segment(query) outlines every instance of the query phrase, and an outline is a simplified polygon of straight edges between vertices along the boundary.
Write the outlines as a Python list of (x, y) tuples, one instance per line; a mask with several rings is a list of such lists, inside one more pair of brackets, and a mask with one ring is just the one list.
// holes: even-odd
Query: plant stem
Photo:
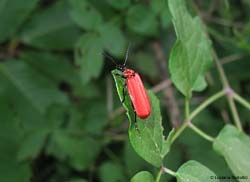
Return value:
[(189, 122), (185, 121), (184, 122), (181, 126), (176, 132), (173, 137), (171, 141), (172, 144), (179, 136), (186, 128), (188, 123)]
[(236, 101), (237, 101), (249, 110), (250, 110), (250, 103), (246, 100), (236, 93), (234, 93), (233, 96)]
[(210, 136), (201, 130), (191, 123), (189, 123), (188, 127), (189, 125), (189, 129), (190, 128), (199, 135), (205, 139), (211, 142), (215, 141), (214, 140), (214, 138)]
[(240, 120), (237, 109), (236, 108), (235, 102), (234, 101), (232, 97), (228, 96), (228, 100), (231, 111), (234, 119), (234, 121), (237, 127), (241, 132), (242, 130), (241, 122)]
[[(212, 52), (214, 60), (220, 76), (221, 81), (223, 85), (224, 89), (230, 89), (230, 86), (227, 78), (223, 68), (220, 62), (220, 60), (214, 48), (212, 48)], [(231, 99), (229, 94), (227, 94), (228, 101), (230, 109), (234, 119), (234, 121), (239, 130), (242, 131), (241, 121), (240, 120), (234, 100), (232, 98)], [(192, 3), (193, 6), (197, 13), (198, 13), (199, 17), (202, 17), (199, 9), (195, 3)], [(205, 28), (205, 32), (206, 34), (208, 39), (210, 39), (210, 37), (206, 29)], [(206, 28), (206, 24), (203, 22), (203, 23), (205, 26)], [(202, 19), (200, 20), (204, 21)]]
[(186, 97), (185, 100), (185, 119), (187, 120), (189, 117), (190, 110), (189, 103), (189, 98)]
[[(216, 66), (218, 70), (220, 77), (222, 83), (224, 88), (225, 88), (229, 87), (229, 83), (223, 68), (220, 62), (217, 54), (215, 50), (213, 49), (212, 48), (213, 57), (216, 64)], [(209, 35), (208, 36), (209, 38)]]
[(220, 91), (210, 97), (201, 104), (190, 114), (189, 119), (190, 120), (191, 120), (203, 110), (209, 105), (226, 94), (227, 93), (223, 90), (221, 91)]
[(172, 144), (185, 129), (187, 126), (188, 121), (189, 121), (188, 119), (190, 111), (189, 106), (189, 100), (186, 96), (185, 101), (185, 118), (186, 118), (185, 120), (181, 126), (174, 135), (171, 141)]
[[(211, 96), (196, 108), (190, 115), (188, 114), (186, 113), (189, 113), (189, 107), (185, 106), (186, 114), (187, 115), (189, 115), (189, 116), (182, 125), (177, 131), (174, 135), (172, 139), (171, 143), (173, 143), (185, 129), (190, 121), (203, 110), (209, 105), (226, 94), (227, 93), (223, 90)], [(185, 100), (185, 105), (188, 105), (187, 100)]]
[[(222, 66), (219, 60), (218, 55), (217, 55), (215, 50), (213, 48), (213, 55), (216, 65), (218, 69), (219, 74), (223, 85), (224, 89), (231, 89), (228, 81)], [(228, 101), (231, 112), (234, 119), (234, 121), (237, 127), (241, 132), (242, 130), (241, 122), (240, 120), (234, 100), (231, 98), (230, 94), (227, 94)]]
[(177, 175), (177, 173), (163, 166), (162, 169), (164, 172), (170, 174), (172, 176), (176, 177)]
[(177, 173), (163, 166), (162, 165), (158, 173), (157, 174), (156, 178), (156, 182), (160, 182), (161, 177), (163, 172), (164, 172), (171, 175), (172, 176), (176, 177), (177, 175)]
[(160, 182), (160, 179), (163, 172), (163, 167), (161, 167), (158, 173), (156, 178), (156, 182)]

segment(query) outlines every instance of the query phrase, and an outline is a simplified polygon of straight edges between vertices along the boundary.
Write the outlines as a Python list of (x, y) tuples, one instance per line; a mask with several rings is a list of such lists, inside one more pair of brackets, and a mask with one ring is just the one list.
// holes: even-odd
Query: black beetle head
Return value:
[(117, 65), (116, 68), (117, 69), (120, 71), (124, 72), (126, 70), (126, 66), (123, 64), (119, 64), (121, 65)]

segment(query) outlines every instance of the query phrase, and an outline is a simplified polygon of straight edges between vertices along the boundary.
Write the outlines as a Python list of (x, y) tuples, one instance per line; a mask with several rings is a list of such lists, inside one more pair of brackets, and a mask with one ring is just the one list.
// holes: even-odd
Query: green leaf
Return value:
[(80, 178), (73, 178), (68, 181), (70, 182), (89, 182), (87, 180)]
[[(62, 55), (49, 53), (50, 52), (38, 51), (23, 51), (20, 56), (22, 60), (23, 60), (29, 64), (34, 69), (41, 72), (42, 73), (50, 79), (52, 80), (58, 85), (62, 82), (66, 82), (73, 86), (79, 85), (80, 83), (80, 76), (77, 71), (75, 67), (71, 64), (69, 59)], [(60, 65), (60, 69), (58, 69), (58, 65)]]
[[(250, 167), (250, 138), (246, 135), (233, 126), (229, 125), (226, 125), (221, 131), (214, 141), (213, 146), (214, 150), (218, 152), (219, 154), (223, 156), (227, 163), (230, 168), (235, 176), (247, 176), (249, 175)], [(240, 180), (239, 178), (239, 181), (247, 181), (244, 179)]]
[(112, 162), (104, 162), (100, 167), (98, 171), (99, 175), (99, 179), (100, 178), (102, 182), (115, 182), (119, 181), (123, 182), (127, 181), (124, 176), (121, 166), (118, 165)]
[(156, 16), (150, 7), (149, 7), (142, 5), (134, 5), (136, 6), (132, 6), (128, 11), (126, 19), (126, 23), (129, 29), (136, 33), (147, 36), (156, 35), (157, 33), (158, 24)]
[(25, 130), (24, 128), (22, 132), (23, 133), (20, 139), (22, 142), (20, 145), (18, 152), (18, 160), (21, 160), (22, 163), (24, 159), (25, 160), (33, 160), (38, 157), (43, 148), (45, 148), (50, 135), (53, 131), (61, 127), (64, 121), (65, 122), (66, 121), (65, 116), (66, 112), (66, 107), (65, 107), (58, 105), (53, 105), (46, 110), (48, 111), (46, 114), (43, 121), (44, 125), (42, 126), (37, 126), (31, 129)]
[[(211, 180), (211, 177), (216, 178), (216, 174), (209, 169), (207, 167), (196, 161), (195, 161), (192, 160), (185, 163), (180, 167), (176, 173), (177, 175), (177, 182), (202, 182)], [(212, 179), (212, 181), (217, 181), (216, 179)]]
[(169, 0), (169, 7), (173, 18), (173, 22), (177, 36), (177, 40), (171, 52), (170, 59), (169, 67), (172, 79), (174, 83), (180, 92), (187, 97), (191, 97), (192, 91), (202, 90), (200, 89), (204, 87), (205, 83), (203, 78), (205, 73), (212, 63), (212, 59), (210, 42), (207, 38), (202, 26), (202, 24), (198, 17), (192, 18), (187, 9), (184, 0)]
[(96, 159), (96, 158), (100, 151), (101, 147), (101, 143), (97, 140), (86, 136), (82, 137), (71, 135), (65, 131), (61, 130), (56, 130), (58, 131), (53, 132), (52, 137), (47, 149), (47, 153), (54, 156), (60, 160), (68, 160), (68, 163), (75, 169), (81, 171), (86, 169), (93, 164)]
[(0, 172), (1, 182), (25, 182), (29, 181), (32, 174), (31, 175), (31, 170), (29, 164), (24, 162), (20, 163), (18, 162), (17, 157), (17, 152), (19, 148), (19, 145), (23, 142), (20, 138), (20, 129), (21, 131), (20, 125), (15, 115), (12, 110), (10, 110), (9, 100), (5, 99), (4, 95), (0, 95), (1, 98), (0, 103), (0, 149), (1, 147), (0, 154)]
[(112, 54), (116, 56), (120, 56), (120, 57), (124, 56), (124, 54), (126, 47), (126, 42), (125, 37), (123, 33), (120, 28), (112, 24), (103, 24), (99, 29), (103, 46), (108, 51)]
[(26, 132), (24, 137), (22, 137), (23, 141), (20, 148), (18, 152), (18, 160), (22, 160), (33, 159), (38, 155), (45, 143), (45, 141), (50, 130), (38, 128), (40, 129), (38, 129), (32, 131)]
[[(170, 147), (169, 142), (164, 139), (163, 132), (162, 121), (160, 110), (159, 102), (155, 95), (152, 92), (148, 91), (149, 96), (151, 104), (151, 115), (146, 119), (141, 119), (137, 117), (137, 122), (138, 128), (137, 130), (134, 124), (134, 112), (130, 104), (130, 100), (127, 96), (123, 105), (127, 111), (127, 114), (130, 122), (129, 133), (130, 142), (137, 153), (145, 160), (155, 166), (158, 167), (162, 165), (162, 161), (165, 156), (168, 152)], [(112, 73), (114, 77), (116, 83), (117, 91), (121, 101), (123, 97), (123, 90), (124, 80), (114, 74), (119, 74), (120, 72), (115, 69)]]
[(139, 172), (134, 176), (133, 177), (131, 180), (131, 182), (153, 182), (155, 181), (152, 175), (152, 174), (147, 171), (142, 171), (140, 172)]
[(71, 10), (70, 14), (75, 23), (82, 28), (88, 30), (95, 30), (101, 25), (102, 21), (102, 17), (100, 13), (89, 3), (87, 1), (79, 0), (69, 0), (70, 3), (72, 7)]
[(21, 40), (26, 44), (39, 48), (47, 50), (56, 50), (69, 49), (73, 47), (77, 39), (79, 38), (80, 32), (77, 27), (72, 20), (69, 15), (68, 6), (64, 1), (60, 1), (51, 6), (47, 9), (43, 10), (37, 12), (25, 26), (21, 34)]
[(164, 28), (167, 28), (171, 23), (171, 15), (168, 7), (165, 7), (164, 9), (160, 14), (161, 23)]
[(130, 5), (130, 0), (107, 0), (108, 3), (114, 8), (118, 10), (122, 10), (126, 8)]
[(155, 13), (159, 13), (163, 11), (165, 8), (165, 7), (169, 6), (167, 5), (167, 1), (159, 0), (153, 0), (155, 1), (150, 1), (150, 5), (152, 8), (152, 9)]
[[(23, 51), (20, 56), (20, 58), (29, 64), (32, 68), (36, 70), (52, 81), (59, 87), (64, 84), (69, 85), (70, 89), (70, 92), (72, 88), (72, 92), (74, 96), (88, 98), (95, 97), (99, 94), (99, 90), (94, 83), (90, 83), (86, 85), (82, 84), (80, 73), (76, 66), (73, 65), (70, 61), (65, 55), (57, 54), (53, 54), (48, 52), (40, 51)], [(58, 69), (58, 65), (60, 65), (60, 69)]]
[(162, 149), (161, 155), (164, 156), (165, 156), (169, 153), (171, 146), (171, 142), (173, 137), (175, 133), (175, 129), (173, 128), (168, 135), (167, 139), (165, 140), (163, 140)]
[(82, 83), (86, 84), (90, 79), (98, 77), (101, 71), (103, 65), (102, 54), (102, 50), (101, 39), (99, 35), (92, 33), (85, 33), (80, 39), (77, 44), (75, 51), (75, 60), (76, 64), (80, 66)]
[(45, 114), (47, 108), (53, 104), (67, 104), (68, 102), (67, 98), (48, 80), (39, 74), (26, 64), (24, 62), (16, 60), (9, 60), (4, 63), (0, 64), (0, 75), (4, 76), (4, 77), (11, 87), (12, 97), (16, 99), (16, 105), (21, 104), (21, 102), (17, 102), (21, 99), (25, 101), (25, 105), (31, 107), (37, 112), (41, 114)]
[(73, 178), (68, 181), (70, 182), (88, 182), (88, 180), (80, 178)]
[[(206, 165), (207, 167), (211, 169), (219, 176), (232, 176), (232, 174), (224, 159), (222, 157), (215, 153), (209, 141), (205, 140), (201, 137), (197, 137), (192, 130), (185, 130), (182, 134), (179, 141), (180, 141), (182, 145), (187, 146), (188, 146), (185, 151), (187, 158), (198, 161), (199, 162)], [(205, 110), (196, 117), (195, 116), (194, 120), (191, 122), (201, 129), (207, 132), (209, 135), (216, 136), (223, 126), (223, 122), (220, 122), (220, 120), (218, 117), (214, 117), (211, 111), (207, 110)], [(171, 156), (171, 152), (169, 155)]]
[(38, 2), (38, 0), (21, 1), (19, 0), (0, 0), (0, 15), (1, 19), (0, 24), (0, 43), (1, 43), (11, 37), (17, 30), (30, 13), (36, 6)]
[(144, 75), (150, 76), (152, 78), (157, 78), (158, 74), (158, 71), (157, 66), (153, 60), (154, 60), (154, 56), (152, 54), (145, 52), (141, 51), (134, 54), (134, 52), (131, 56), (131, 60), (133, 60), (136, 67), (140, 68), (140, 73), (142, 73)]
[[(98, 99), (85, 100), (85, 102), (81, 108), (82, 111), (86, 111), (86, 113), (84, 113), (84, 120), (85, 120), (84, 124), (84, 128), (86, 132), (98, 135), (98, 134), (102, 133), (105, 126), (108, 123), (107, 118), (108, 117), (107, 112), (104, 108), (106, 107), (106, 103), (107, 104), (105, 99), (98, 98)], [(96, 113), (97, 109), (98, 111), (98, 116)]]
[[(99, 98), (84, 99), (84, 102), (79, 103), (79, 105), (77, 109), (75, 108), (71, 108), (70, 112), (71, 118), (70, 116), (70, 121), (68, 125), (69, 130), (77, 134), (80, 134), (87, 133), (90, 135), (98, 136), (102, 133), (109, 122), (108, 123), (107, 117), (108, 117), (106, 109), (104, 109), (106, 106), (106, 100), (107, 99), (98, 97)], [(96, 114), (97, 112), (98, 110), (98, 115)]]
[(131, 145), (131, 144), (127, 138), (123, 152), (124, 155), (122, 156), (125, 162), (125, 165), (129, 176), (131, 176), (135, 175), (137, 171), (139, 171), (143, 169), (150, 169), (151, 167), (151, 165), (150, 164), (145, 162), (134, 150)]
[(152, 0), (154, 1), (150, 1), (150, 6), (151, 4), (152, 9), (154, 12), (155, 13), (160, 16), (161, 23), (164, 28), (165, 28), (171, 24), (171, 17), (170, 12), (168, 6), (168, 1), (160, 0)]

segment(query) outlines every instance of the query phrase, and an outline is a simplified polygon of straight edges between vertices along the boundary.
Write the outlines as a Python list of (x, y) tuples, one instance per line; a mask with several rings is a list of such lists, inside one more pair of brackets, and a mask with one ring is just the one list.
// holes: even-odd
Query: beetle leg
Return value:
[(134, 120), (136, 129), (138, 129), (137, 122), (137, 116), (135, 110), (134, 111)]
[(138, 126), (137, 119), (137, 115), (132, 102), (131, 103), (134, 113), (134, 124), (136, 131), (138, 131), (139, 134), (140, 132)]
[(138, 127), (137, 118), (136, 112), (134, 110), (134, 115), (135, 127), (136, 131), (140, 134), (140, 131)]
[(123, 86), (123, 97), (121, 102), (124, 103), (127, 93), (126, 91), (125, 93), (126, 81)]
[(126, 79), (126, 77), (125, 76), (121, 74), (115, 73), (115, 76), (119, 76), (121, 78)]

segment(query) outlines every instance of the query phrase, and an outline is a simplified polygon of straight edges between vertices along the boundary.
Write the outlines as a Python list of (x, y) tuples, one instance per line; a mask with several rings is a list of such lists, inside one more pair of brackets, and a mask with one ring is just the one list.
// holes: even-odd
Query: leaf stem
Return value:
[(236, 101), (237, 101), (249, 110), (250, 110), (250, 104), (247, 100), (243, 98), (239, 95), (236, 93), (234, 93), (233, 96)]
[(220, 98), (224, 96), (227, 93), (223, 90), (221, 91), (220, 91), (210, 97), (201, 104), (190, 114), (189, 119), (190, 120), (191, 120), (203, 110), (209, 105)]
[(162, 166), (157, 174), (156, 181), (156, 182), (160, 182), (160, 179), (163, 172), (163, 168)]
[(199, 135), (205, 139), (211, 142), (215, 141), (214, 140), (214, 138), (210, 136), (194, 125), (190, 122), (188, 125), (189, 129), (190, 128)]
[[(220, 60), (214, 48), (212, 48), (212, 52), (214, 60), (220, 76), (221, 81), (225, 90), (227, 89), (231, 89), (227, 78), (223, 68), (220, 62)], [(234, 119), (234, 121), (237, 127), (241, 132), (242, 130), (241, 122), (240, 120), (234, 100), (231, 98), (230, 94), (227, 94), (228, 101), (230, 109)], [(202, 16), (199, 9), (195, 3), (192, 3), (193, 6), (196, 11), (203, 22), (202, 17)], [(205, 32), (208, 38), (209, 40), (210, 38), (210, 37), (207, 31), (207, 29), (205, 29)], [(204, 22), (202, 23), (205, 25), (207, 25)]]
[(190, 110), (189, 103), (189, 98), (186, 97), (185, 100), (185, 119), (188, 119), (189, 117)]
[(213, 48), (213, 56), (219, 73), (224, 89), (230, 91), (227, 94), (228, 101), (229, 107), (231, 111), (234, 121), (237, 127), (241, 132), (242, 130), (242, 128), (241, 123), (237, 109), (231, 93), (233, 93), (233, 92), (230, 86), (224, 71), (222, 66), (219, 60), (218, 56)]
[[(224, 88), (229, 87), (229, 83), (223, 68), (220, 62), (217, 54), (215, 50), (213, 49), (212, 48), (213, 57), (216, 64), (216, 66), (218, 70), (222, 84), (223, 84)], [(209, 39), (209, 34), (208, 37)]]
[[(223, 86), (225, 90), (231, 90), (231, 88), (230, 86), (227, 78), (223, 68), (219, 60), (218, 55), (217, 55), (215, 50), (213, 48), (213, 56), (219, 73)], [(229, 107), (230, 109), (236, 125), (239, 130), (242, 131), (242, 128), (241, 123), (237, 109), (234, 101), (230, 93), (227, 94), (227, 95)]]
[(179, 136), (186, 128), (188, 123), (186, 120), (176, 132), (173, 137), (171, 141), (172, 144)]
[(163, 166), (161, 166), (161, 167), (158, 173), (157, 172), (156, 182), (160, 182), (161, 177), (163, 173), (164, 172), (171, 175), (172, 176), (176, 177), (177, 175), (177, 173)]
[(230, 109), (234, 119), (234, 122), (239, 130), (242, 131), (242, 128), (240, 118), (237, 109), (235, 105), (235, 103), (232, 97), (232, 94), (230, 93), (232, 90), (227, 79), (226, 75), (220, 62), (218, 56), (213, 48), (213, 56), (219, 73), (224, 89), (230, 91), (227, 94), (227, 98), (229, 106)]
[(240, 131), (242, 131), (242, 127), (240, 119), (238, 113), (235, 103), (232, 97), (228, 96), (228, 100), (231, 111), (234, 119), (234, 121), (237, 127)]
[(176, 177), (177, 175), (177, 173), (163, 166), (162, 169), (164, 172), (170, 174), (172, 176)]
[(187, 96), (185, 99), (185, 120), (181, 126), (174, 135), (171, 141), (171, 143), (173, 143), (185, 129), (187, 126), (189, 119), (188, 119), (190, 111), (189, 104), (189, 100)]
[[(201, 104), (192, 112), (191, 113), (189, 116), (182, 125), (177, 131), (174, 135), (172, 139), (171, 143), (173, 143), (185, 129), (188, 126), (189, 122), (203, 110), (207, 107), (212, 103), (214, 102), (225, 95), (227, 93), (223, 90), (222, 90), (211, 96)], [(186, 112), (187, 112), (187, 106), (185, 106)], [(185, 101), (185, 105), (187, 105), (187, 101)], [(185, 114), (187, 115), (187, 113)]]

